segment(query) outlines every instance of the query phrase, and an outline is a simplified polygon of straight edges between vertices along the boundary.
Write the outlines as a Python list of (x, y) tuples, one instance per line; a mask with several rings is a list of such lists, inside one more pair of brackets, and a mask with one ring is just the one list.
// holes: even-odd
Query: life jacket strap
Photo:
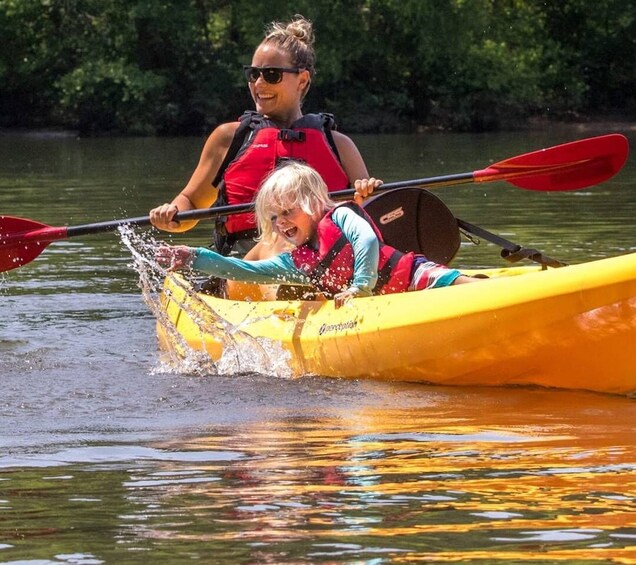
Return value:
[(373, 294), (380, 294), (383, 288), (390, 280), (392, 272), (404, 255), (401, 251), (395, 249), (389, 258), (378, 272), (378, 280), (374, 289), (373, 290)]
[(348, 241), (344, 235), (341, 235), (321, 261), (315, 267), (311, 274), (312, 283), (320, 287), (320, 281), (331, 266), (336, 257), (345, 246), (347, 245)]
[(304, 142), (306, 137), (306, 136), (304, 131), (297, 131), (289, 129), (281, 129), (278, 133), (278, 139), (284, 141), (293, 141)]

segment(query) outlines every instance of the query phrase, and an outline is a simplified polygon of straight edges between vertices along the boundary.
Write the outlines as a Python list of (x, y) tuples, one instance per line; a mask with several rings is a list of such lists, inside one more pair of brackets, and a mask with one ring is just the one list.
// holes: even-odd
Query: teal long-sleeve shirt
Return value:
[[(206, 248), (197, 248), (191, 268), (222, 278), (260, 284), (275, 284), (288, 283), (306, 285), (311, 285), (309, 277), (295, 266), (290, 253), (286, 252), (271, 258), (255, 261), (247, 261), (231, 257), (226, 257)], [(356, 288), (361, 295), (370, 295), (378, 280), (379, 241), (371, 225), (351, 209), (342, 206), (336, 208), (331, 216), (333, 221), (340, 229), (352, 246), (354, 255), (354, 274), (350, 288)]]

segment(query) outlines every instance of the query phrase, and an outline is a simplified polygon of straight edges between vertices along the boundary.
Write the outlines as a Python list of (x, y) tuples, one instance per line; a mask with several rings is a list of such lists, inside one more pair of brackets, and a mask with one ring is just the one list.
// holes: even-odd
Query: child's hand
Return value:
[(155, 258), (159, 264), (163, 265), (168, 267), (168, 271), (174, 271), (185, 268), (190, 267), (194, 259), (194, 249), (190, 247), (182, 245), (178, 246), (169, 246), (165, 245), (158, 248), (155, 254)]
[(360, 295), (358, 289), (354, 288), (350, 288), (333, 296), (334, 298), (335, 308), (337, 309), (344, 305), (353, 298)]

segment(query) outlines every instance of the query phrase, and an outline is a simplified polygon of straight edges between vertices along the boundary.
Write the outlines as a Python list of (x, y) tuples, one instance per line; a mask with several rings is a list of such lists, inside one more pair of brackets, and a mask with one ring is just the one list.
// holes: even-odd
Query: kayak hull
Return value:
[[(157, 325), (161, 348), (179, 350), (176, 336), (191, 349), (207, 351), (213, 360), (219, 360), (228, 346), (227, 337), (276, 341), (289, 355), (289, 366), (294, 375), (310, 374), (350, 378), (367, 378), (452, 385), (506, 386), (527, 385), (627, 394), (636, 393), (636, 253), (557, 269), (522, 267), (488, 270), (489, 279), (479, 283), (424, 291), (355, 299), (338, 310), (331, 301), (239, 301), (193, 293), (187, 282), (175, 274), (166, 278), (162, 299), (164, 320)], [(201, 319), (212, 320), (216, 331), (201, 331)], [(166, 322), (176, 331), (167, 331)]]

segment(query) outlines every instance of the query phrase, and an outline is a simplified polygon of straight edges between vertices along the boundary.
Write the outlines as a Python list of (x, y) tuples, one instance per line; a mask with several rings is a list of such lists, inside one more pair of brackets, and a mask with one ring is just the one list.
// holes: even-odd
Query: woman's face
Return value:
[[(281, 81), (275, 84), (268, 83), (260, 74), (255, 82), (248, 82), (249, 89), (256, 106), (256, 111), (272, 119), (290, 123), (301, 116), (300, 108), (303, 92), (307, 86), (310, 79), (308, 71), (304, 70), (298, 73), (283, 72)], [(272, 67), (289, 68), (293, 67), (289, 54), (271, 45), (263, 44), (256, 49), (251, 63), (253, 67)]]

